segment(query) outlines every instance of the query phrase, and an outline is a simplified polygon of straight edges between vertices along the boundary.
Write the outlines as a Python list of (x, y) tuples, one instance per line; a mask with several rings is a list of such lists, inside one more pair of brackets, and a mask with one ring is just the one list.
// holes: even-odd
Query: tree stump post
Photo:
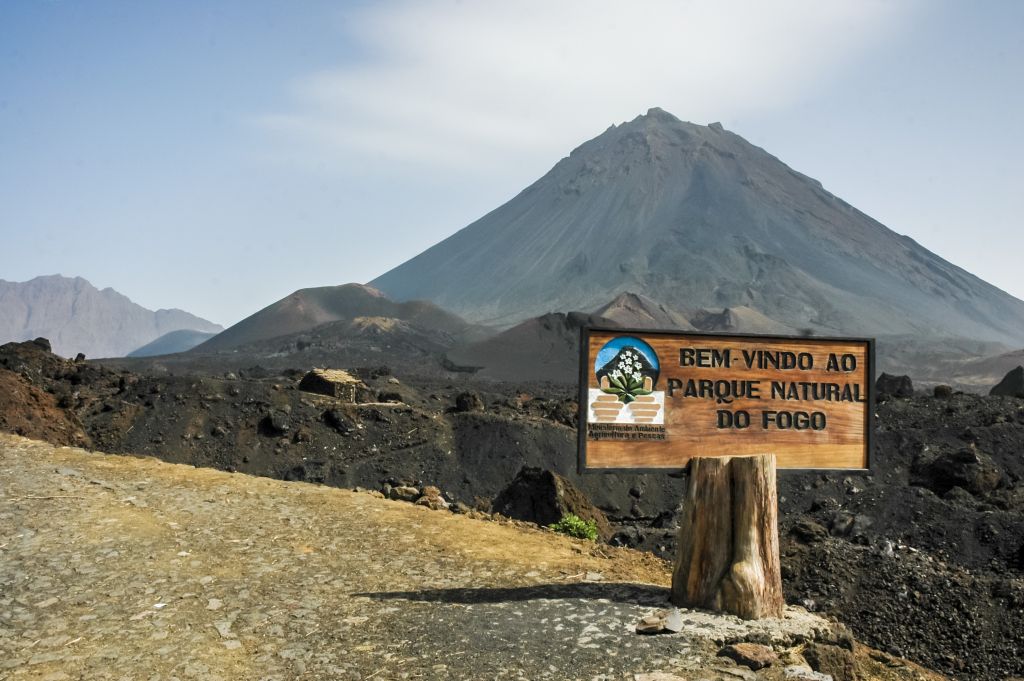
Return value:
[(730, 613), (745, 619), (756, 619), (782, 616), (784, 607), (779, 551), (776, 475), (776, 459), (774, 453), (754, 456), (732, 457), (697, 457), (690, 460), (688, 490), (683, 509), (673, 573), (671, 600), (676, 606), (693, 607)]

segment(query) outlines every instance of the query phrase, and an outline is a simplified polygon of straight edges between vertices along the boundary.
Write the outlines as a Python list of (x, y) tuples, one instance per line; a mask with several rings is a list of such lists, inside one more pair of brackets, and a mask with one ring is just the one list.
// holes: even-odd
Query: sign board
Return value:
[(581, 333), (579, 471), (620, 470), (642, 471), (682, 469), (691, 458), (775, 453), (779, 469), (868, 469), (873, 425), (874, 341), (870, 339), (699, 334), (701, 333), (584, 328)]

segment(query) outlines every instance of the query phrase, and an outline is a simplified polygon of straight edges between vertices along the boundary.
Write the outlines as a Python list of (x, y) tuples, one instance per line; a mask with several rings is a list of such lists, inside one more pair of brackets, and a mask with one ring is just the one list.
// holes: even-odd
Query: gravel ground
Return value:
[[(21, 679), (485, 679), (783, 679), (782, 663), (756, 673), (714, 656), (722, 643), (754, 639), (770, 643), (791, 663), (807, 641), (836, 642), (837, 629), (820, 617), (792, 607), (785, 620), (750, 623), (706, 613), (685, 612), (682, 633), (641, 637), (632, 630), (639, 619), (666, 604), (667, 566), (648, 554), (578, 541), (516, 524), (489, 522), (338, 489), (167, 464), (150, 459), (103, 455), (0, 434), (0, 678)], [(898, 660), (857, 647), (869, 678), (941, 679)]]

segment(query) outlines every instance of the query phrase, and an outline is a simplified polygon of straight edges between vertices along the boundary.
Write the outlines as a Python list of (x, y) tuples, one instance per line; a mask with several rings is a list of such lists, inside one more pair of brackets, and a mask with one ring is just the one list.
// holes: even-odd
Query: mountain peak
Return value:
[(720, 122), (713, 122), (705, 126), (681, 119), (673, 114), (659, 107), (652, 107), (646, 113), (642, 114), (625, 124), (642, 126), (648, 129), (654, 129), (681, 131), (691, 134), (696, 134), (703, 138), (708, 137), (710, 132), (719, 133), (726, 131)]
[[(788, 327), (828, 334), (866, 335), (935, 333), (1019, 344), (1024, 337), (1024, 304), (902, 237), (824, 190), (820, 184), (718, 124), (706, 126), (685, 122), (657, 107), (584, 143), (514, 199), (428, 250), (370, 283), (394, 299), (426, 298), (472, 321), (504, 326), (553, 310), (594, 310), (627, 290), (684, 309), (750, 309)], [(613, 306), (626, 318), (663, 317), (663, 313), (628, 298)]]
[(638, 116), (636, 120), (640, 120), (644, 119), (652, 121), (661, 122), (671, 124), (678, 124), (683, 122), (683, 121), (671, 113), (659, 107), (651, 107), (645, 114)]
[(690, 322), (678, 311), (670, 309), (661, 303), (641, 294), (625, 291), (603, 306), (597, 309), (594, 314), (614, 321), (624, 327), (690, 330), (694, 329)]

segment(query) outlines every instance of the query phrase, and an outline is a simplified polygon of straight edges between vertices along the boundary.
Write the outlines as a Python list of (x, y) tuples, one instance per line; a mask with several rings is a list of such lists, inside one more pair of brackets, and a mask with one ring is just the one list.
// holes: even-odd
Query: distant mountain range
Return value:
[(178, 309), (147, 310), (111, 288), (100, 290), (81, 277), (70, 278), (57, 275), (37, 277), (27, 282), (8, 282), (0, 279), (0, 343), (43, 337), (49, 338), (55, 353), (68, 357), (83, 353), (89, 357), (121, 357), (173, 331), (184, 330), (212, 333), (222, 331), (221, 326)]
[(627, 290), (677, 310), (731, 310), (733, 315), (757, 315), (765, 328), (798, 329), (822, 335), (901, 335), (960, 337), (1005, 343), (1012, 347), (1024, 344), (1024, 303), (939, 257), (840, 200), (813, 180), (718, 124), (704, 126), (687, 123), (658, 108), (611, 129), (579, 147), (519, 195), (463, 229), (370, 283), (395, 300), (427, 299), (473, 322), (507, 327), (551, 311), (596, 310)]

